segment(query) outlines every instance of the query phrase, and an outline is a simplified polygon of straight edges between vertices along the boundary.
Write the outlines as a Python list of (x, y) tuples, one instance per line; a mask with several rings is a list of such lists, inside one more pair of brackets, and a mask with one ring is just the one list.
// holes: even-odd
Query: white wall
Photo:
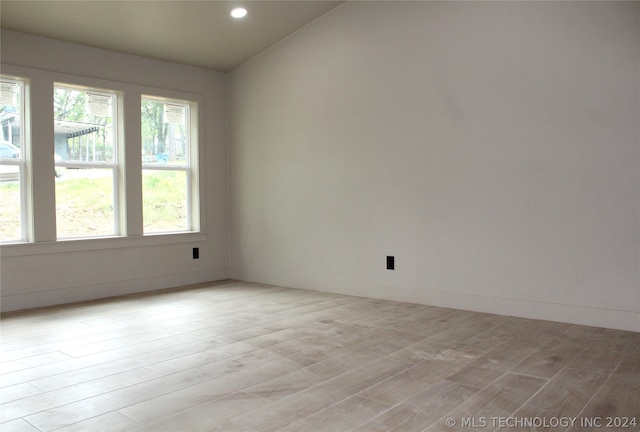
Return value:
[[(234, 278), (327, 291), (640, 331), (640, 2), (347, 2), (230, 74), (231, 273)], [(385, 271), (385, 255), (396, 256), (396, 271)]]
[[(57, 304), (224, 279), (228, 277), (229, 233), (227, 119), (227, 75), (203, 69), (159, 61), (3, 30), (1, 36), (2, 72), (19, 75), (29, 79), (32, 96), (33, 200), (36, 243), (2, 246), (1, 251), (0, 283), (2, 310), (6, 311)], [(52, 83), (57, 80), (77, 85), (86, 82), (106, 83), (111, 88), (124, 91), (125, 129), (130, 137), (135, 135), (135, 117), (130, 114), (136, 102), (139, 117), (139, 94), (188, 94), (200, 101), (200, 174), (203, 233), (142, 237), (141, 203), (139, 186), (135, 180), (140, 178), (139, 164), (129, 163), (126, 167), (128, 178), (129, 231), (127, 237), (95, 240), (82, 240), (55, 242), (55, 211), (53, 169), (53, 124), (52, 103), (41, 103), (52, 98)], [(127, 161), (140, 161), (139, 143), (127, 147)], [(200, 260), (192, 260), (192, 247), (200, 247)]]

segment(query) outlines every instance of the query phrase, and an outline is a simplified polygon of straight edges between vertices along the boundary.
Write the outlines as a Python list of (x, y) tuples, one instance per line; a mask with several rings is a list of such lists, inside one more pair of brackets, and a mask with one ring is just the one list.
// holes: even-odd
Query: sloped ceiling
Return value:
[[(0, 4), (1, 24), (3, 28), (96, 47), (227, 72), (339, 5), (343, 1), (192, 1), (188, 0), (176, 1), (145, 0), (121, 1), (84, 0), (80, 1), (54, 0), (46, 1), (2, 0)], [(249, 13), (244, 19), (235, 19), (230, 16), (230, 10), (237, 6), (245, 7)]]

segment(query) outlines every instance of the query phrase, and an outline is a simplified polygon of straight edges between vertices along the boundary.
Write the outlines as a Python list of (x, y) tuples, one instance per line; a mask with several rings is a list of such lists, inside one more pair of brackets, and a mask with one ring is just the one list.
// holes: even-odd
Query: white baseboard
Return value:
[(630, 331), (640, 332), (640, 311), (610, 309), (586, 306), (545, 302), (534, 300), (487, 296), (410, 286), (401, 286), (381, 284), (369, 281), (348, 280), (322, 277), (313, 278), (279, 274), (265, 271), (230, 268), (230, 278), (247, 281), (340, 294), (421, 304), (463, 310), (526, 318), (560, 322)]
[(99, 299), (183, 286), (228, 279), (229, 269), (227, 267), (202, 271), (158, 276), (149, 278), (128, 280), (98, 284), (13, 294), (1, 296), (1, 312), (7, 312), (44, 307)]
[(5, 295), (1, 296), (1, 311), (5, 312), (51, 306), (184, 286), (232, 278), (248, 282), (253, 282), (332, 293), (413, 303), (471, 311), (600, 327), (640, 332), (640, 311), (620, 310), (519, 299), (453, 292), (422, 287), (387, 285), (373, 282), (322, 277), (313, 278), (279, 274), (272, 272), (234, 268), (220, 268), (210, 270), (99, 284)]

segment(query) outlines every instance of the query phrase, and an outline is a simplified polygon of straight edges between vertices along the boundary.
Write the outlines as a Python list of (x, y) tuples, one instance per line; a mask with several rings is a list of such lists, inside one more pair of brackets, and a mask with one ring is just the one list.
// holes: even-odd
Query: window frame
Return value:
[[(186, 107), (185, 116), (185, 133), (188, 139), (186, 164), (156, 163), (146, 163), (142, 159), (141, 164), (141, 174), (143, 178), (145, 171), (151, 172), (158, 171), (173, 172), (177, 171), (184, 172), (186, 177), (186, 186), (187, 226), (183, 229), (153, 231), (145, 232), (144, 227), (144, 213), (143, 217), (143, 236), (201, 232), (199, 207), (200, 200), (198, 174), (197, 168), (200, 154), (199, 133), (198, 101), (166, 96), (154, 92), (154, 94), (144, 93), (140, 94), (140, 105), (144, 100), (158, 103), (182, 105)], [(142, 110), (140, 110), (140, 124), (142, 124)], [(142, 205), (144, 208), (144, 191), (142, 197)], [(140, 148), (142, 151), (142, 135), (140, 141)]]
[[(60, 237), (56, 230), (56, 239), (61, 241), (83, 239), (90, 239), (121, 236), (124, 231), (121, 219), (121, 203), (123, 198), (121, 195), (120, 180), (123, 163), (122, 138), (122, 131), (119, 124), (125, 124), (122, 120), (122, 108), (123, 92), (116, 90), (78, 84), (72, 84), (56, 80), (53, 84), (53, 92), (60, 88), (63, 89), (113, 97), (112, 101), (112, 117), (113, 162), (85, 161), (58, 161), (54, 159), (54, 168), (89, 169), (111, 169), (113, 197), (112, 195), (113, 215), (113, 232), (110, 234), (88, 235)], [(57, 206), (57, 199), (56, 202), (56, 222), (58, 217)], [(55, 112), (53, 116), (54, 123), (60, 119), (55, 118)]]
[(18, 171), (20, 211), (20, 239), (4, 239), (0, 238), (0, 245), (29, 242), (32, 236), (32, 222), (29, 201), (30, 180), (28, 173), (31, 150), (30, 145), (30, 132), (27, 126), (30, 124), (29, 82), (28, 78), (4, 74), (0, 74), (0, 81), (13, 83), (19, 86), (20, 90), (20, 99), (19, 104), (20, 118), (19, 122), (20, 130), (20, 158), (0, 158), (0, 165), (17, 167)]
[[(206, 174), (201, 165), (206, 158), (208, 143), (213, 145), (222, 138), (219, 131), (212, 130), (205, 118), (207, 104), (205, 95), (196, 91), (180, 89), (181, 85), (171, 86), (155, 86), (142, 82), (129, 82), (116, 79), (47, 70), (3, 63), (2, 77), (20, 79), (25, 82), (25, 150), (26, 164), (23, 175), (26, 200), (22, 215), (25, 221), (24, 228), (28, 233), (24, 241), (4, 241), (0, 248), (1, 257), (16, 257), (35, 254), (81, 252), (126, 247), (190, 244), (207, 241), (207, 191), (209, 187), (207, 179), (212, 173)], [(55, 193), (54, 160), (55, 147), (51, 139), (54, 127), (53, 96), (54, 83), (62, 83), (74, 87), (94, 89), (108, 89), (121, 95), (118, 105), (120, 126), (117, 132), (121, 163), (119, 175), (119, 200), (120, 236), (100, 236), (57, 238)], [(156, 97), (191, 102), (191, 150), (191, 231), (152, 233), (143, 236), (141, 181), (141, 152), (140, 103), (142, 95), (152, 95)]]

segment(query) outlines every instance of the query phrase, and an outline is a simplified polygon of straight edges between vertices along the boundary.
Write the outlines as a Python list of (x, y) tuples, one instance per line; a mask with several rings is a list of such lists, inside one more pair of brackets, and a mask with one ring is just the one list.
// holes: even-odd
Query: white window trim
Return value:
[(174, 233), (178, 233), (199, 232), (201, 227), (200, 222), (201, 218), (199, 208), (196, 204), (200, 202), (200, 197), (197, 178), (197, 173), (198, 159), (201, 152), (201, 148), (199, 144), (198, 133), (200, 121), (198, 114), (198, 101), (161, 96), (157, 94), (141, 94), (141, 100), (148, 100), (160, 102), (173, 102), (183, 104), (187, 106), (186, 120), (189, 126), (186, 130), (188, 138), (189, 145), (187, 149), (187, 155), (188, 165), (168, 164), (152, 164), (142, 162), (142, 171), (182, 171), (186, 173), (187, 191), (187, 227), (181, 230), (163, 231), (153, 231), (144, 233), (144, 236), (160, 235)]
[[(3, 63), (2, 75), (9, 78), (18, 77), (25, 82), (25, 101), (30, 101), (24, 113), (25, 122), (26, 158), (25, 172), (26, 218), (27, 241), (4, 243), (0, 249), (0, 257), (96, 250), (108, 248), (177, 244), (206, 241), (206, 180), (200, 164), (205, 158), (206, 149), (204, 143), (206, 125), (205, 118), (205, 98), (202, 94), (164, 87), (155, 87), (142, 83), (110, 80)], [(120, 193), (122, 204), (120, 211), (121, 231), (119, 236), (56, 239), (54, 190), (55, 186), (55, 176), (49, 174), (54, 168), (54, 146), (48, 147), (53, 126), (52, 95), (54, 83), (74, 83), (72, 86), (109, 89), (123, 95), (118, 107), (126, 128), (118, 131), (120, 154), (124, 161), (119, 174), (120, 188), (126, 188), (126, 193)], [(191, 144), (198, 151), (191, 155), (191, 192), (192, 232), (183, 232), (150, 233), (143, 236), (141, 191), (138, 187), (141, 171), (140, 148), (140, 127), (135, 124), (140, 112), (140, 101), (144, 94), (158, 97), (192, 102), (191, 117), (197, 121), (192, 123)], [(40, 158), (36, 160), (31, 156), (34, 151), (51, 154), (50, 160)], [(40, 197), (36, 203), (34, 196)]]
[(1, 159), (1, 164), (5, 166), (14, 166), (18, 167), (18, 175), (20, 188), (19, 192), (20, 198), (20, 239), (0, 239), (0, 244), (4, 245), (29, 242), (31, 238), (31, 214), (29, 206), (29, 200), (30, 180), (27, 174), (31, 151), (30, 146), (30, 135), (27, 126), (29, 117), (29, 104), (25, 102), (29, 101), (29, 79), (16, 76), (2, 74), (0, 77), (3, 81), (15, 82), (20, 87), (21, 93), (20, 104), (19, 108), (20, 112), (20, 158), (16, 160), (7, 158)]

